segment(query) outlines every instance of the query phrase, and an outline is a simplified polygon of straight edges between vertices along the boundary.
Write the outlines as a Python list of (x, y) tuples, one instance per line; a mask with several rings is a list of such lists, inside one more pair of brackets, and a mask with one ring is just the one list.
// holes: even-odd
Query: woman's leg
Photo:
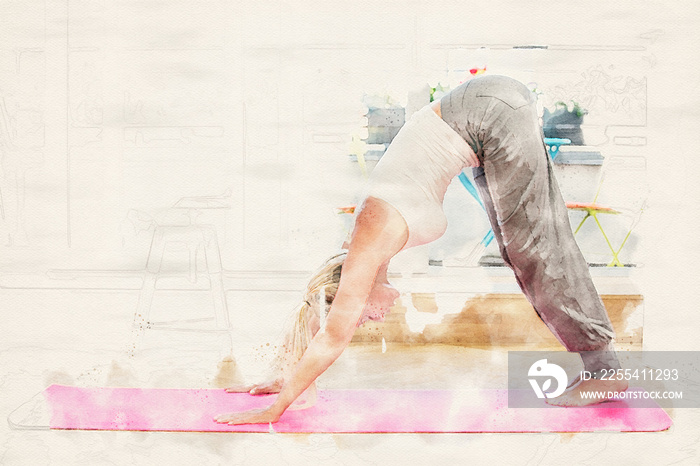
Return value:
[[(567, 211), (554, 176), (531, 94), (525, 86), (511, 79), (500, 76), (488, 76), (468, 81), (441, 99), (442, 118), (469, 143), (482, 162), (483, 169), (475, 169), (475, 180), (487, 210), (494, 234), (505, 262), (511, 267), (522, 290), (542, 320), (567, 350), (580, 353), (586, 370), (591, 372), (601, 369), (620, 368), (611, 344), (614, 334), (606, 311), (594, 286), (586, 263), (573, 236)], [(584, 399), (580, 393), (591, 390), (616, 391), (627, 389), (626, 381), (608, 381), (592, 379), (578, 383), (551, 403), (563, 405), (580, 405), (603, 401), (607, 396)]]
[[(578, 352), (607, 350), (614, 334), (608, 315), (594, 286), (586, 263), (573, 236), (566, 207), (560, 193), (538, 125), (525, 118), (513, 117), (507, 123), (508, 130), (484, 142), (484, 168), (475, 170), (475, 182), (484, 201), (493, 230), (505, 262), (511, 267), (522, 290), (540, 317), (567, 350)], [(587, 370), (601, 369), (590, 365), (616, 366), (617, 362), (613, 355), (612, 360), (588, 361)], [(526, 113), (526, 108), (515, 112)]]

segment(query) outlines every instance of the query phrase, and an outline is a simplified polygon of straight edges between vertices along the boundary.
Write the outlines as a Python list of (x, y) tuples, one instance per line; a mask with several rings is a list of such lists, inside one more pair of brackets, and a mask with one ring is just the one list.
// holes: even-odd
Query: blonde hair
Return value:
[(283, 344), (274, 365), (276, 369), (283, 371), (291, 369), (302, 357), (314, 335), (311, 325), (314, 318), (318, 319), (319, 325), (325, 318), (335, 298), (339, 285), (342, 268), (348, 252), (344, 250), (330, 257), (314, 272), (307, 285), (302, 303), (294, 309), (287, 325)]

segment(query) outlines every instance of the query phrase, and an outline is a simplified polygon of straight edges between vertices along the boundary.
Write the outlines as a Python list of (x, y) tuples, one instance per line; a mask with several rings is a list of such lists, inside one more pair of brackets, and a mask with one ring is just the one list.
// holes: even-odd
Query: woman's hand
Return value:
[(246, 424), (264, 424), (275, 423), (279, 420), (280, 414), (278, 414), (269, 407), (265, 408), (255, 409), (239, 413), (231, 413), (219, 415), (214, 418), (215, 422), (223, 424), (235, 425)]
[(271, 380), (259, 384), (249, 385), (238, 385), (227, 388), (225, 392), (232, 393), (248, 393), (252, 395), (264, 395), (277, 393), (281, 390), (283, 383), (283, 378), (279, 378)]

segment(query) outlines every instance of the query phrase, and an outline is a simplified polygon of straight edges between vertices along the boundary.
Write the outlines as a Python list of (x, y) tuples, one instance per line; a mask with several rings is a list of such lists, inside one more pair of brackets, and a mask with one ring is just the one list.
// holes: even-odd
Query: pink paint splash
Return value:
[[(508, 390), (449, 391), (445, 390), (328, 390), (319, 392), (316, 405), (306, 410), (286, 412), (273, 427), (275, 432), (323, 433), (454, 432), (578, 432), (607, 431), (659, 431), (668, 429), (672, 422), (663, 409), (637, 406), (631, 402), (614, 402), (586, 408), (558, 408), (543, 404), (542, 408), (507, 408)], [(158, 431), (243, 432), (270, 432), (267, 424), (232, 426), (215, 423), (212, 419), (219, 414), (263, 407), (272, 403), (273, 396), (254, 397), (247, 394), (228, 393), (220, 389), (147, 389), (121, 388), (86, 388), (52, 385), (43, 392), (52, 412), (50, 427), (54, 429)]]

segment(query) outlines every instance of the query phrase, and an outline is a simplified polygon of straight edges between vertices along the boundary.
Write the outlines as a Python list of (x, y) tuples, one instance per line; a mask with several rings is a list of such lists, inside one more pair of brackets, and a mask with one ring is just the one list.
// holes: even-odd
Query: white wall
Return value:
[[(358, 167), (347, 158), (349, 137), (360, 128), (363, 93), (388, 92), (398, 96), (419, 85), (460, 79), (457, 69), (471, 66), (477, 46), (488, 46), (488, 73), (503, 73), (539, 85), (548, 104), (572, 93), (591, 107), (586, 121), (592, 143), (606, 155), (644, 156), (650, 171), (682, 172), (691, 143), (668, 151), (668, 133), (685, 123), (663, 120), (688, 98), (680, 87), (666, 84), (689, 72), (687, 55), (665, 53), (681, 44), (691, 20), (676, 17), (660, 3), (648, 2), (634, 10), (600, 2), (596, 8), (571, 2), (552, 6), (539, 2), (488, 2), (488, 8), (462, 2), (399, 2), (365, 3), (326, 2), (233, 4), (221, 1), (137, 1), (103, 2), (72, 0), (68, 2), (3, 2), (0, 8), (7, 21), (0, 52), (0, 96), (4, 100), (10, 145), (3, 146), (3, 200), (2, 245), (8, 270), (66, 265), (81, 268), (142, 268), (149, 244), (148, 219), (187, 196), (230, 195), (230, 209), (203, 211), (200, 221), (217, 225), (226, 269), (310, 269), (340, 243), (344, 229), (333, 208), (355, 201), (363, 180)], [(431, 251), (434, 256), (452, 255), (463, 243), (480, 239), (487, 223), (476, 205), (453, 188), (446, 208), (453, 223), (449, 235)], [(661, 218), (669, 217), (669, 199), (679, 199), (677, 182), (656, 185), (646, 227), (655, 230), (654, 209)], [(587, 193), (575, 176), (563, 173), (563, 192), (587, 197), (594, 191), (596, 174), (584, 175)], [(645, 262), (637, 234), (629, 245), (630, 260)], [(605, 244), (597, 244), (592, 229), (587, 251), (605, 256)], [(513, 49), (523, 45), (548, 45), (548, 50)], [(693, 136), (679, 132), (670, 144)], [(663, 164), (652, 155), (663, 153)]]

